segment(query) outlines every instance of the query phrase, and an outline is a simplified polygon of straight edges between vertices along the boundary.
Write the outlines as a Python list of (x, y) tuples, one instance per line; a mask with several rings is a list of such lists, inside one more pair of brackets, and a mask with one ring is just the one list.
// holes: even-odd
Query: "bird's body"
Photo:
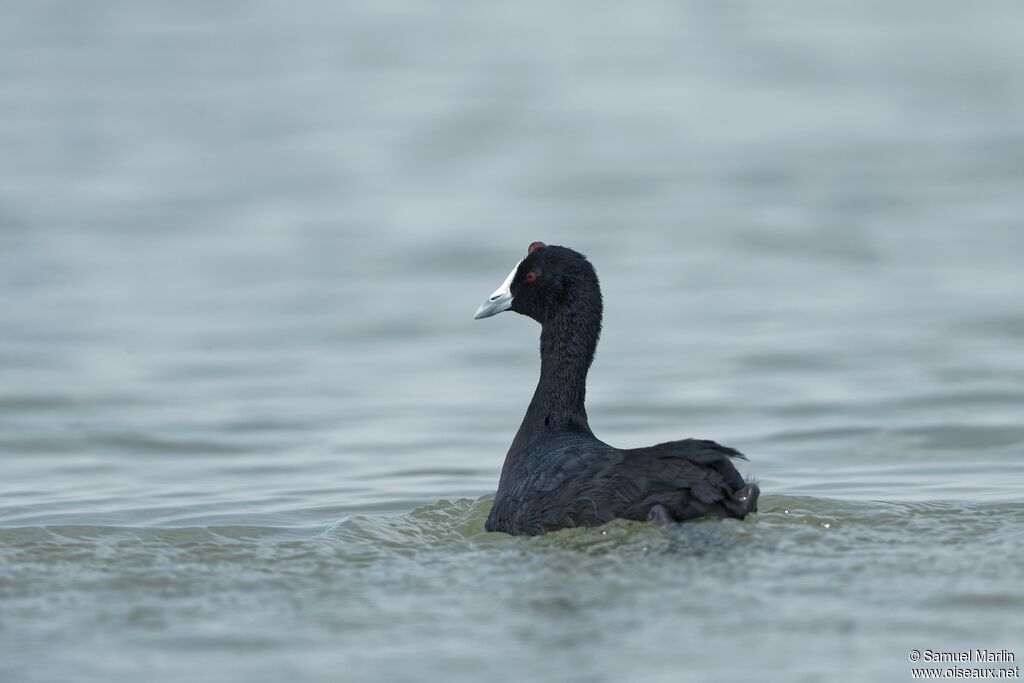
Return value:
[(618, 449), (584, 434), (563, 434), (555, 436), (507, 461), (486, 526), (488, 530), (516, 534), (535, 535), (567, 527), (600, 525), (617, 518), (648, 520), (658, 504), (668, 511), (671, 520), (683, 520), (702, 516), (743, 517), (748, 510), (747, 503), (732, 494), (747, 485), (729, 461), (737, 452), (710, 441), (690, 440), (670, 442), (646, 448)]
[(708, 515), (742, 518), (756, 508), (758, 487), (744, 480), (730, 460), (744, 457), (737, 451), (706, 440), (689, 439), (633, 449), (617, 449), (597, 439), (589, 427), (585, 407), (586, 376), (594, 356), (600, 331), (603, 304), (595, 271), (585, 257), (570, 249), (533, 243), (528, 255), (477, 313), (478, 319), (509, 309), (532, 317), (542, 324), (540, 382), (506, 457), (494, 503), (486, 524), (487, 530), (532, 536), (567, 527), (600, 525), (616, 518), (673, 522)]

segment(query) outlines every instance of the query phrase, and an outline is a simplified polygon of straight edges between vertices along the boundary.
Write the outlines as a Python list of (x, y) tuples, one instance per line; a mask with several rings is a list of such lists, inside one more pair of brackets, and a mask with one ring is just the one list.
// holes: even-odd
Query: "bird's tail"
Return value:
[(757, 502), (761, 491), (755, 481), (748, 481), (744, 486), (737, 490), (734, 496), (742, 511), (741, 517), (753, 512), (757, 512)]

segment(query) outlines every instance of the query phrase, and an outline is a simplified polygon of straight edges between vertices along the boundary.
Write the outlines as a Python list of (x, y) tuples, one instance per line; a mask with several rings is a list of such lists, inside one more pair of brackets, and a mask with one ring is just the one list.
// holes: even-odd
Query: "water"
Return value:
[[(0, 681), (637, 680), (909, 680), (909, 649), (1007, 648), (1024, 658), (1024, 311), (1024, 67), (1018, 3), (829, 3), (462, 4), (279, 5), (12, 3), (0, 31)], [(707, 520), (670, 531), (629, 522), (523, 540), (482, 532), (501, 462), (537, 379), (536, 324), (511, 314), (475, 323), (471, 314), (536, 239), (577, 247), (595, 262), (606, 293), (606, 326), (588, 388), (591, 422), (600, 437), (624, 448), (687, 436), (714, 438), (745, 451), (764, 492), (759, 515), (744, 522)]]

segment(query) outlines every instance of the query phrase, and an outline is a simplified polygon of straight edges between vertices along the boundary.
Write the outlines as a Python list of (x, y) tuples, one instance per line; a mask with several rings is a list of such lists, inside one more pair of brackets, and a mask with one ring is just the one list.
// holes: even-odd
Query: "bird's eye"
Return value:
[(532, 283), (536, 281), (537, 279), (537, 274), (533, 271), (531, 271), (527, 273), (526, 278), (526, 282), (528, 283)]

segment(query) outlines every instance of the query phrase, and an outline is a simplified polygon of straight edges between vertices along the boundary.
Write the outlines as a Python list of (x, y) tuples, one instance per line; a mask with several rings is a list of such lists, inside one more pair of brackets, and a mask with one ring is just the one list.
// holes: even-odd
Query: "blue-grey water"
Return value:
[[(1005, 648), (1024, 658), (1024, 10), (1019, 2), (843, 2), (141, 3), (7, 2), (0, 28), (0, 674), (4, 682), (435, 680), (839, 681), (910, 680), (910, 649)], [(482, 531), (501, 462), (537, 380), (537, 325), (512, 313), (476, 323), (471, 315), (535, 239), (575, 247), (595, 262), (606, 294), (605, 330), (589, 383), (589, 418), (598, 436), (621, 447), (699, 435), (742, 449), (764, 492), (759, 513), (743, 522), (707, 520), (670, 530), (630, 522), (524, 540)]]

